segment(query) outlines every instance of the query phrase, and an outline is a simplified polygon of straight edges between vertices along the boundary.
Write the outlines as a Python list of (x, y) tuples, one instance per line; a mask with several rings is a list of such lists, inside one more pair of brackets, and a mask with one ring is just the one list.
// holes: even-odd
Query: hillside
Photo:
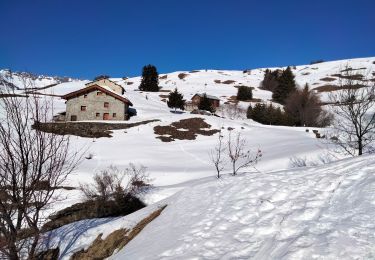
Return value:
[[(325, 129), (310, 128), (307, 132), (305, 127), (290, 127), (262, 125), (246, 118), (241, 112), (234, 116), (224, 111), (218, 113), (221, 117), (171, 113), (165, 102), (166, 94), (177, 87), (188, 101), (196, 93), (206, 93), (220, 98), (222, 104), (230, 104), (237, 92), (236, 86), (244, 85), (253, 87), (254, 99), (259, 99), (263, 102), (271, 102), (271, 92), (259, 89), (259, 85), (264, 75), (264, 68), (247, 71), (207, 70), (181, 71), (160, 75), (161, 92), (151, 93), (137, 91), (141, 77), (111, 79), (125, 87), (125, 95), (133, 104), (138, 114), (125, 123), (133, 123), (156, 119), (159, 121), (113, 132), (112, 137), (94, 138), (71, 137), (72, 149), (84, 149), (86, 158), (66, 182), (67, 186), (78, 187), (80, 183), (91, 183), (93, 174), (112, 165), (122, 169), (131, 163), (145, 165), (155, 187), (142, 198), (151, 206), (124, 218), (91, 220), (72, 224), (55, 232), (55, 238), (66, 253), (66, 259), (76, 250), (87, 247), (101, 233), (108, 234), (118, 228), (132, 225), (160, 206), (168, 204), (167, 208), (118, 254), (114, 255), (114, 259), (183, 259), (201, 256), (208, 259), (220, 257), (224, 259), (252, 257), (263, 260), (267, 252), (273, 259), (314, 258), (326, 257), (331, 259), (347, 255), (366, 258), (372, 256), (371, 245), (374, 241), (374, 227), (369, 220), (375, 218), (374, 199), (373, 156), (356, 159), (344, 159), (339, 155), (331, 155), (329, 144), (315, 137), (311, 130), (317, 130), (324, 134)], [(226, 141), (230, 134), (239, 132), (246, 140), (249, 149), (262, 151), (263, 157), (256, 167), (247, 169), (238, 177), (229, 177), (230, 165), (224, 169), (225, 177), (221, 180), (216, 179), (213, 165), (209, 160), (209, 152), (216, 144), (218, 134), (210, 135), (197, 134), (194, 138), (164, 142), (154, 130), (155, 126), (168, 126), (181, 120), (190, 120), (198, 117), (210, 126), (202, 130), (220, 130)], [(354, 70), (360, 69), (371, 79), (375, 78), (375, 57), (297, 66), (292, 70), (300, 87), (307, 83), (313, 88), (339, 84), (339, 75), (348, 65)], [(68, 80), (61, 82), (56, 78), (44, 76), (36, 79), (33, 91), (46, 95), (51, 95), (54, 101), (54, 113), (65, 111), (65, 102), (59, 96), (84, 87), (88, 80)], [(55, 203), (50, 213), (81, 201), (82, 197), (78, 190), (64, 190), (65, 200)], [(12, 81), (18, 94), (26, 94), (18, 76), (14, 73)], [(293, 169), (293, 157), (305, 160), (311, 167)], [(244, 110), (250, 103), (254, 102), (239, 102), (239, 107)], [(320, 92), (322, 99), (327, 101), (327, 92)], [(7, 71), (1, 70), (3, 76)]]

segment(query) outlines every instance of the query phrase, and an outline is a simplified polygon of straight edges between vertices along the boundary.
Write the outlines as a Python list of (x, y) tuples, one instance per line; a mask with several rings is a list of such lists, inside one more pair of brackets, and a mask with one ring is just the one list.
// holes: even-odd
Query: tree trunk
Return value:
[(363, 149), (362, 138), (358, 138), (358, 154), (360, 157), (363, 153)]

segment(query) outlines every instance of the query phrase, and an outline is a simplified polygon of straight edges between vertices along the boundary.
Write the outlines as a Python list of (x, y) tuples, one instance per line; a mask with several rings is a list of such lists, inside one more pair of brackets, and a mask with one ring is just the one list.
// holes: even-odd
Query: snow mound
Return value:
[(140, 234), (111, 259), (319, 259), (367, 259), (375, 256), (375, 225), (374, 221), (375, 213), (375, 156), (369, 156), (361, 158), (348, 159), (323, 166), (268, 173), (253, 173), (235, 177), (226, 177), (220, 180), (213, 179), (205, 183), (189, 186), (169, 199), (168, 206), (160, 216), (146, 227)]

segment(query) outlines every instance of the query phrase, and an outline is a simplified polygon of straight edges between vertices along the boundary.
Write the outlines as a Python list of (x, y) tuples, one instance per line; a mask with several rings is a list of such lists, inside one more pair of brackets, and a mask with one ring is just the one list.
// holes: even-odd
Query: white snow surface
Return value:
[(375, 257), (375, 174), (375, 156), (368, 156), (354, 159), (347, 159), (324, 166), (266, 173), (255, 172), (233, 177), (228, 176), (222, 179), (211, 179), (201, 183), (189, 186), (166, 201), (168, 207), (136, 237), (118, 253), (109, 259), (371, 259)]

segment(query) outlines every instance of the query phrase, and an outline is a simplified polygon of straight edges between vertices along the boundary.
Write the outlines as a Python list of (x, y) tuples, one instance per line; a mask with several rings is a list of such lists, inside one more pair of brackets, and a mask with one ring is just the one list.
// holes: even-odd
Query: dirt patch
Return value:
[(121, 204), (111, 200), (109, 201), (88, 201), (80, 203), (77, 203), (69, 207), (59, 211), (49, 217), (49, 221), (44, 224), (42, 228), (43, 232), (49, 231), (74, 222), (86, 219), (100, 218), (111, 217), (124, 216), (132, 213), (146, 206), (141, 200), (136, 197), (130, 195), (122, 199)]
[(335, 81), (337, 79), (330, 77), (327, 77), (319, 79), (322, 81), (329, 82)]
[(341, 72), (345, 72), (359, 70), (364, 70), (368, 68), (365, 67), (354, 69), (350, 67), (348, 68), (347, 68), (343, 70), (341, 70)]
[(160, 91), (159, 89), (159, 92), (168, 93), (172, 91), (170, 90), (165, 90), (161, 89)]
[[(237, 97), (233, 95), (234, 96), (230, 96), (228, 99), (227, 97), (228, 103), (238, 103)], [(254, 99), (244, 100), (240, 100), (243, 102), (261, 102), (262, 100), (258, 98), (252, 98)]]
[(168, 75), (162, 75), (164, 76), (159, 76), (159, 79), (167, 79)]
[(358, 89), (366, 86), (362, 85), (358, 85), (350, 86), (346, 85), (342, 86), (334, 85), (325, 85), (318, 87), (317, 87), (313, 89), (319, 92), (330, 92), (339, 90), (352, 89)]
[(154, 126), (154, 133), (159, 136), (155, 137), (164, 142), (170, 142), (176, 139), (181, 140), (195, 140), (198, 135), (210, 136), (220, 131), (216, 129), (210, 129), (211, 125), (207, 124), (202, 118), (188, 118), (190, 119), (185, 119), (175, 122), (170, 125), (164, 126)]
[(225, 80), (227, 81), (223, 81), (220, 83), (225, 84), (232, 84), (236, 82), (235, 80)]
[(83, 137), (93, 138), (108, 137), (112, 137), (112, 130), (128, 129), (129, 128), (147, 124), (160, 121), (156, 119), (154, 120), (149, 120), (133, 123), (112, 123), (90, 122), (65, 122), (53, 123), (55, 122), (47, 123), (40, 123), (36, 122), (33, 126), (33, 128), (44, 132), (57, 134), (62, 135), (73, 135)]
[(333, 74), (330, 76), (332, 76), (344, 79), (355, 80), (362, 80), (364, 76), (361, 74), (346, 75), (338, 74)]
[(158, 217), (165, 208), (167, 206), (163, 206), (163, 207), (155, 211), (145, 218), (139, 222), (137, 224), (134, 228), (130, 230), (126, 229), (120, 229), (115, 231), (110, 234), (104, 239), (102, 239), (102, 234), (98, 235), (98, 236), (94, 241), (86, 250), (82, 250), (77, 252), (72, 255), (71, 260), (90, 260), (94, 259), (97, 260), (101, 260), (110, 257), (116, 251), (120, 250), (140, 233), (144, 228), (148, 224)]
[(184, 73), (180, 73), (179, 75), (178, 73), (178, 78), (182, 80), (188, 76), (188, 74)]

